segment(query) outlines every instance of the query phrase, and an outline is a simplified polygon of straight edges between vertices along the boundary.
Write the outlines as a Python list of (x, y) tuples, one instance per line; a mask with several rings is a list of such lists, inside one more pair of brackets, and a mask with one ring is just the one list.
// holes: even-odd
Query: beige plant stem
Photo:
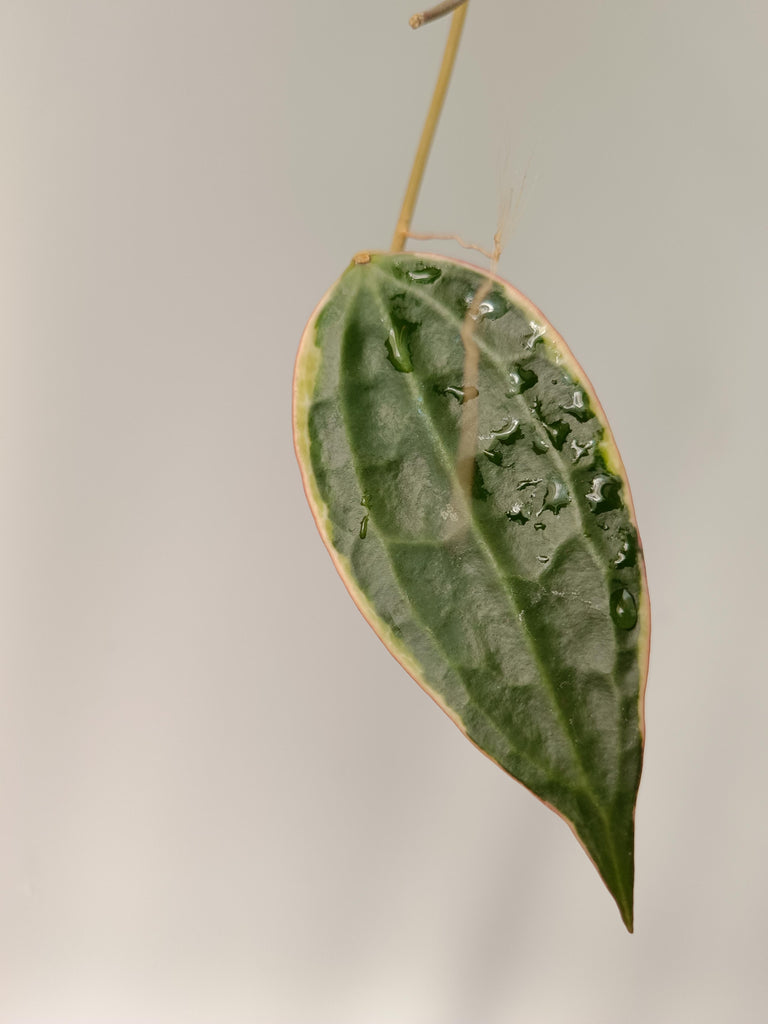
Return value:
[(414, 210), (430, 151), (450, 80), (466, 16), (468, 4), (466, 0), (453, 13), (447, 41), (439, 74), (419, 143), (391, 247), (392, 252), (402, 252), (409, 231)]
[(450, 13), (463, 4), (466, 0), (442, 0), (444, 1), (423, 12), (413, 15), (408, 22), (415, 29), (421, 26)]

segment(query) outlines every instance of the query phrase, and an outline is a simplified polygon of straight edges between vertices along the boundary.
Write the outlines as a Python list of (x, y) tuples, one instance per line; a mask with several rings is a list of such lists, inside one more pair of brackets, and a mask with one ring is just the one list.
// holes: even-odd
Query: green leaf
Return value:
[(643, 701), (651, 624), (642, 555), (624, 470), (604, 414), (586, 377), (560, 337), (537, 309), (511, 286), (461, 262), (412, 254), (359, 255), (317, 308), (301, 340), (294, 387), (295, 443), (306, 492), (323, 539), (354, 601), (394, 656), (479, 748), (566, 820), (598, 869), (631, 931), (633, 914), (634, 810), (642, 763)]

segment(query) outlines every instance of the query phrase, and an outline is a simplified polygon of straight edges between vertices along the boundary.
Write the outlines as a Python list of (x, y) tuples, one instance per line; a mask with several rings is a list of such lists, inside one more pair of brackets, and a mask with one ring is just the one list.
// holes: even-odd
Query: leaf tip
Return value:
[(634, 930), (633, 909), (631, 899), (625, 905), (619, 904), (619, 908), (622, 918), (622, 919), (629, 934), (633, 934)]

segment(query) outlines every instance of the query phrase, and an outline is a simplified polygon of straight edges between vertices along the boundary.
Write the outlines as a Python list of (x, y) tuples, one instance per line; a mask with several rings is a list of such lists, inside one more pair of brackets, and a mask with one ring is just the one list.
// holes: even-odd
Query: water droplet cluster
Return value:
[[(602, 447), (604, 429), (591, 404), (587, 388), (567, 370), (543, 323), (524, 314), (503, 290), (494, 286), (476, 302), (477, 278), (468, 268), (465, 281), (444, 276), (439, 264), (404, 258), (393, 261), (393, 289), (383, 322), (385, 358), (396, 372), (417, 378), (416, 415), (439, 432), (447, 451), (455, 450), (467, 405), (477, 410), (478, 445), (471, 491), (477, 515), (486, 520), (500, 518), (509, 534), (510, 553), (524, 574), (535, 578), (555, 568), (558, 552), (569, 538), (583, 533), (600, 553), (600, 562), (610, 567), (611, 615), (618, 628), (629, 631), (635, 627), (638, 584), (637, 545), (624, 503), (621, 478), (608, 465)], [(464, 344), (460, 335), (469, 316), (479, 353), (478, 383), (467, 383), (464, 378)], [(368, 535), (370, 512), (368, 508), (359, 526), (360, 539)], [(434, 310), (445, 307), (446, 323), (435, 325)], [(441, 524), (440, 514), (444, 504), (432, 510)]]

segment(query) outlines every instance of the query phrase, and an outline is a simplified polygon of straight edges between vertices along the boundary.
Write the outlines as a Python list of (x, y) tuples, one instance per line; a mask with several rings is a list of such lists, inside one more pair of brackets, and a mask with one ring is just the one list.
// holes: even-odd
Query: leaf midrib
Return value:
[[(422, 628), (431, 638), (434, 644), (438, 648), (447, 664), (455, 673), (471, 704), (493, 727), (504, 739), (515, 754), (545, 774), (552, 775), (552, 766), (538, 761), (512, 741), (507, 731), (486, 708), (479, 704), (469, 691), (460, 671), (449, 654), (440, 638), (424, 619), (410, 598), (397, 571), (391, 548), (402, 543), (387, 535), (377, 527), (374, 520), (368, 527), (380, 540), (382, 548), (385, 553), (400, 593)], [(354, 447), (350, 444), (349, 448), (355, 468), (356, 476), (360, 479), (361, 471)], [(348, 308), (352, 310), (359, 294), (357, 290)], [(345, 317), (344, 324), (348, 323), (351, 318), (351, 313)], [(409, 379), (409, 387), (413, 384)], [(382, 312), (387, 313), (382, 306)]]

